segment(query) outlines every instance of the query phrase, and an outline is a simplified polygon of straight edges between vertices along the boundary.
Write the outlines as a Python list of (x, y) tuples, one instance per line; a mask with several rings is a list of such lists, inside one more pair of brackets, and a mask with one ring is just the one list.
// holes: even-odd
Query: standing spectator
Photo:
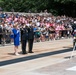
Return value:
[(0, 43), (1, 45), (2, 33), (2, 28), (0, 24)]
[(10, 30), (10, 39), (11, 39), (10, 43), (14, 42), (13, 41), (14, 35), (12, 31), (13, 29), (13, 27), (11, 27)]
[(2, 45), (4, 46), (6, 42), (6, 28), (4, 23), (2, 23), (3, 28), (2, 29), (2, 34), (3, 32), (2, 37)]
[(55, 30), (53, 26), (50, 26), (49, 29), (49, 38), (52, 40), (56, 39), (55, 38)]
[(18, 49), (17, 51), (19, 44), (20, 46), (20, 40), (19, 42), (20, 36), (20, 32), (17, 24), (15, 24), (13, 30), (12, 29), (14, 36), (14, 47), (15, 55), (19, 55), (18, 53)]
[(37, 28), (36, 24), (33, 29), (34, 31), (34, 42), (38, 41), (37, 40), (36, 34)]
[(35, 40), (36, 42), (40, 42), (40, 38), (41, 34), (39, 29), (37, 28), (36, 32), (35, 33)]
[(49, 41), (49, 29), (47, 27), (45, 31), (46, 31), (45, 39), (46, 37), (46, 39), (44, 40)]

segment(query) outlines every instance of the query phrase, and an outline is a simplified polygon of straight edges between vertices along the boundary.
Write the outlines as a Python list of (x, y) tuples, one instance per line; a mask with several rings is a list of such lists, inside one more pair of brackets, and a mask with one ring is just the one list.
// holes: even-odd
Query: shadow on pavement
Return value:
[(67, 52), (72, 51), (72, 48), (67, 48), (69, 49), (65, 49), (56, 51), (43, 53), (35, 55), (25, 56), (27, 57), (22, 57), (10, 60), (2, 61), (0, 62), (0, 66), (4, 66), (10, 64), (16, 63), (24, 61), (31, 60), (43, 57), (54, 55)]

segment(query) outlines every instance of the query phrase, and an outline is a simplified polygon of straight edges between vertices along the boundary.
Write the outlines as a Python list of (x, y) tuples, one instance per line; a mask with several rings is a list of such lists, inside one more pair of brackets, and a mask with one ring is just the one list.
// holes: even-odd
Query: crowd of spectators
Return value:
[[(0, 28), (2, 28), (2, 32), (0, 34), (1, 39), (1, 43), (3, 44), (7, 43), (11, 43), (12, 41), (12, 36), (11, 38), (12, 34), (13, 25), (16, 23), (18, 24), (19, 28), (22, 28), (24, 24), (28, 26), (32, 25), (34, 29), (34, 42), (38, 42), (43, 41), (41, 42), (52, 40), (57, 40), (63, 38), (69, 38), (71, 37), (72, 27), (72, 23), (74, 22), (73, 18), (65, 16), (66, 15), (61, 16), (57, 16), (51, 15), (49, 13), (45, 15), (41, 14), (43, 15), (40, 14), (39, 16), (39, 14), (35, 15), (31, 16), (33, 15), (21, 15), (23, 14), (19, 15), (17, 12), (17, 14), (11, 13), (12, 14), (4, 13), (0, 13)], [(2, 36), (1, 34), (2, 33)]]

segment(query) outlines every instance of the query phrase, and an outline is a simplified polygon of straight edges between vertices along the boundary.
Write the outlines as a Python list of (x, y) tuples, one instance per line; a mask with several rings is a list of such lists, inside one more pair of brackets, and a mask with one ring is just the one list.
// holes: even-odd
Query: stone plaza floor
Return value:
[[(76, 53), (74, 50), (73, 57), (74, 58), (70, 58), (72, 53), (73, 48), (72, 45), (72, 38), (68, 39), (65, 39), (50, 41), (35, 43), (34, 42), (33, 52), (35, 52), (31, 54), (31, 53), (26, 53), (28, 54), (22, 55), (21, 50), (21, 46), (19, 46), (19, 54), (20, 54), (19, 56), (15, 56), (14, 53), (13, 47), (15, 46), (12, 45), (0, 46), (0, 75), (11, 75), (9, 74), (14, 75), (76, 75)], [(28, 48), (27, 47), (27, 52), (28, 52)]]

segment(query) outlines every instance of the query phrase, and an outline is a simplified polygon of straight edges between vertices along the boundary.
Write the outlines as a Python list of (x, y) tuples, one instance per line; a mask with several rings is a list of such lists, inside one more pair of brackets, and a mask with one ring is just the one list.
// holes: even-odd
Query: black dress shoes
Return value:
[(35, 53), (31, 51), (30, 51), (27, 53)]
[(27, 52), (23, 53), (21, 54), (27, 54)]

